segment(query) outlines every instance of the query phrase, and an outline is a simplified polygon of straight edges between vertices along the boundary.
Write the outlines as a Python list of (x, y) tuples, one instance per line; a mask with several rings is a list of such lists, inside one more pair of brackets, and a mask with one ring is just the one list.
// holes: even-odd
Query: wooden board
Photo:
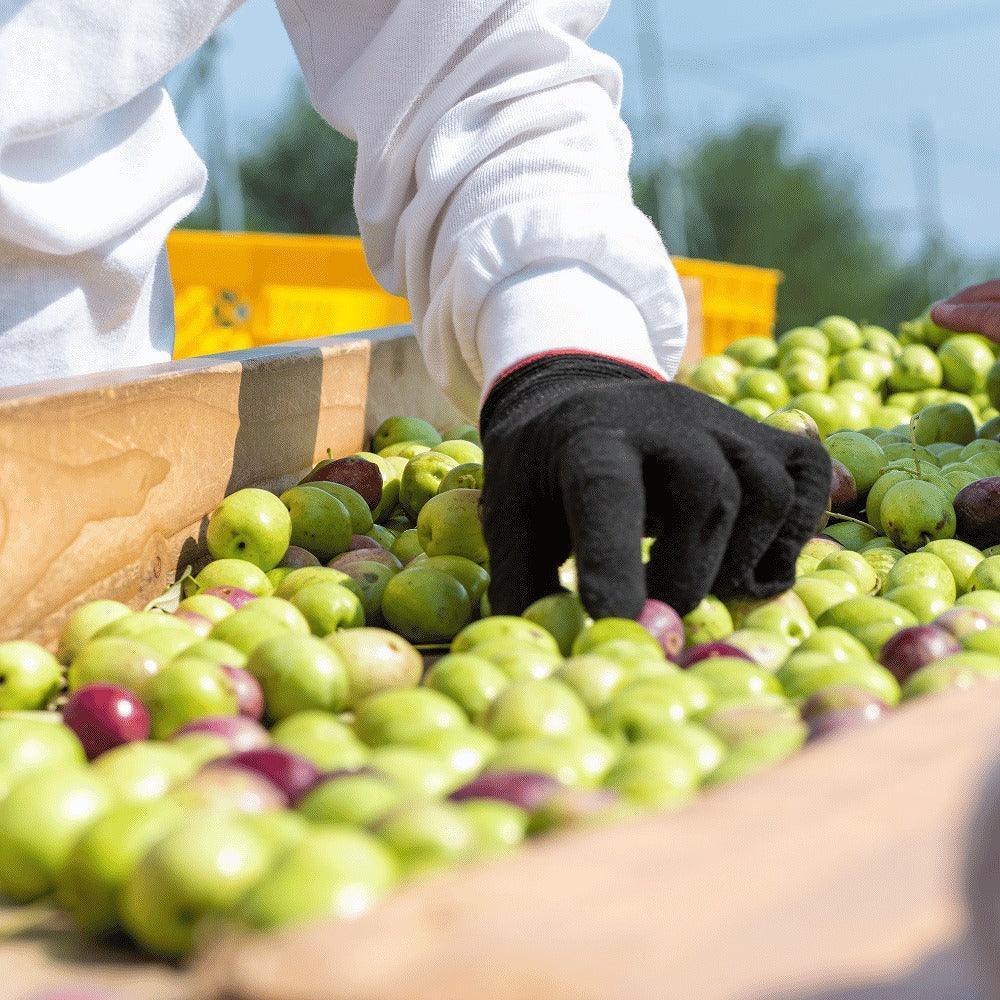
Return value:
[(239, 1000), (615, 1000), (675, 997), (702, 1000), (971, 1000), (958, 869), (964, 851), (967, 816), (999, 744), (1000, 686), (926, 699), (867, 731), (811, 747), (773, 771), (712, 793), (679, 814), (550, 841), (502, 863), (470, 868), (409, 888), (355, 924), (322, 923), (259, 943), (224, 942), (204, 956), (196, 997)]
[(186, 970), (142, 957), (122, 946), (97, 943), (81, 938), (64, 914), (0, 905), (0, 1000), (32, 1000), (48, 990), (61, 990), (64, 1000), (70, 1000), (75, 995), (81, 1000), (87, 1000), (87, 989), (114, 1000), (190, 1000), (193, 988), (190, 975)]
[[(357, 339), (367, 341), (371, 346), (371, 360), (366, 407), (366, 432), (370, 435), (385, 418), (396, 415), (412, 415), (424, 418), (442, 430), (459, 423), (477, 423), (477, 415), (462, 414), (443, 394), (430, 377), (418, 344), (409, 326), (399, 326), (357, 335)], [(355, 339), (355, 334), (341, 339)]]
[(697, 278), (681, 277), (680, 281), (685, 297), (688, 316), (688, 333), (687, 340), (681, 363), (685, 367), (692, 366), (702, 359), (704, 355), (704, 328), (702, 282)]
[(364, 338), (334, 338), (326, 341), (57, 382), (0, 394), (0, 639), (22, 637), (51, 642), (65, 616), (78, 604), (101, 595), (142, 605), (170, 583), (176, 570), (197, 559), (205, 517), (228, 492), (251, 484), (280, 489), (330, 450), (340, 455), (361, 447), (370, 347)]

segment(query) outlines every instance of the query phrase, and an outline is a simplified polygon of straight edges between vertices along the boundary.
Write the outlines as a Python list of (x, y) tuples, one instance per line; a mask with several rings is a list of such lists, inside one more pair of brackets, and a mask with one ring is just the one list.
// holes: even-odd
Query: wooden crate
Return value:
[[(321, 924), (256, 941), (221, 940), (187, 969), (169, 967), (77, 938), (59, 913), (0, 907), (0, 998), (24, 998), (50, 985), (105, 986), (123, 1000), (488, 1000), (600, 1000), (678, 997), (700, 1000), (969, 1000), (959, 876), (968, 814), (996, 750), (1000, 716), (1000, 685), (918, 702), (877, 727), (808, 749), (773, 771), (706, 795), (680, 813), (538, 843), (510, 860), (470, 867), (405, 889), (354, 924)], [(138, 606), (168, 583), (175, 568), (197, 559), (204, 514), (230, 489), (251, 484), (278, 488), (327, 451), (350, 453), (384, 415), (411, 411), (443, 424), (460, 417), (431, 385), (412, 337), (396, 330), (39, 387), (29, 392), (0, 394), (0, 634), (51, 640), (69, 609), (97, 595), (118, 596)]]
[(222, 941), (206, 953), (194, 972), (197, 997), (242, 1000), (664, 1000), (992, 1000), (972, 991), (960, 874), (969, 818), (996, 752), (1000, 725), (1000, 685), (942, 696), (905, 708), (878, 726), (808, 748), (772, 771), (709, 793), (677, 814), (651, 817), (631, 825), (553, 838), (505, 861), (457, 871), (399, 893), (355, 924), (326, 923), (277, 935), (271, 941)]
[[(174, 288), (177, 332), (174, 358), (184, 358), (338, 334), (369, 327), (410, 322), (408, 303), (380, 288), (368, 268), (361, 242), (358, 238), (254, 233), (227, 233), (174, 230), (166, 240)], [(691, 317), (687, 362), (692, 363), (702, 356), (702, 340), (716, 354), (736, 337), (756, 334), (771, 335), (774, 319), (779, 272), (732, 264), (675, 258)], [(702, 287), (708, 306), (702, 322)]]
[[(329, 449), (341, 455), (362, 448), (368, 423), (395, 412), (422, 412), (441, 422), (456, 422), (458, 414), (430, 383), (414, 340), (401, 328), (367, 336), (355, 336), (71, 380), (0, 392), (0, 638), (23, 637), (50, 643), (66, 617), (81, 602), (108, 595), (140, 607), (201, 555), (206, 516), (228, 492), (253, 484), (277, 490), (293, 482)], [(369, 363), (381, 374), (368, 392)]]

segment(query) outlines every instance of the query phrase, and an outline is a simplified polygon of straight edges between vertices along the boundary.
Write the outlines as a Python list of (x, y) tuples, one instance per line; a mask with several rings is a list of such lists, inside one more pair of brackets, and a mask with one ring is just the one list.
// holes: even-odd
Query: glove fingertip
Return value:
[(579, 592), (581, 600), (588, 613), (595, 619), (614, 617), (636, 620), (641, 613), (646, 600), (646, 592), (644, 587), (630, 587), (611, 584), (601, 580), (580, 581)]

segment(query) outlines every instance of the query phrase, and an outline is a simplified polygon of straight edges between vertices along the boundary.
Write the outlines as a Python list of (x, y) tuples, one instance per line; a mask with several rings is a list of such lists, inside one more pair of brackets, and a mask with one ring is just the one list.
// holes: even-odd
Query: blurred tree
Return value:
[[(748, 121), (729, 133), (710, 135), (693, 150), (681, 167), (689, 211), (685, 226), (691, 256), (781, 269), (786, 276), (779, 293), (779, 326), (783, 329), (811, 322), (836, 311), (860, 320), (892, 324), (919, 314), (930, 301), (959, 287), (969, 271), (964, 262), (944, 245), (927, 246), (917, 258), (908, 261), (876, 233), (864, 207), (857, 174), (844, 164), (814, 155), (793, 155), (786, 124), (776, 120)], [(648, 176), (635, 177), (636, 200), (655, 221), (660, 216), (653, 184)]]
[[(779, 328), (810, 323), (833, 312), (891, 325), (920, 314), (928, 303), (982, 276), (943, 243), (928, 244), (914, 260), (903, 259), (891, 244), (877, 235), (863, 203), (857, 172), (835, 159), (793, 153), (787, 126), (779, 121), (754, 119), (727, 133), (711, 134), (693, 149), (680, 167), (685, 193), (687, 242), (691, 256), (781, 269), (786, 274), (779, 293)], [(240, 162), (249, 231), (355, 235), (358, 231), (352, 200), (357, 147), (322, 121), (301, 89), (294, 94), (288, 113), (259, 151)], [(633, 178), (636, 201), (655, 222), (660, 217), (652, 175), (640, 174)], [(197, 228), (209, 224), (205, 210), (196, 210), (183, 224)]]
[[(332, 129), (315, 111), (300, 88), (295, 94), (286, 117), (267, 139), (260, 151), (244, 159), (240, 165), (248, 231), (340, 235), (358, 235), (358, 227), (353, 207), (353, 186), (357, 145)], [(207, 221), (204, 211), (197, 209), (183, 224), (190, 228), (202, 228)]]

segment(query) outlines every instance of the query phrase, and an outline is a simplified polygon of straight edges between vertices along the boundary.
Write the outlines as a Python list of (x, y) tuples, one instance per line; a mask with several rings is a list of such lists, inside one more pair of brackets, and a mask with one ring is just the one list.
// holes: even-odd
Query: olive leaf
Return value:
[(192, 567), (188, 566), (180, 577), (164, 593), (150, 601), (143, 610), (148, 611), (161, 611), (165, 613), (172, 613), (177, 611), (179, 604), (183, 597), (184, 582), (188, 579), (193, 579)]

